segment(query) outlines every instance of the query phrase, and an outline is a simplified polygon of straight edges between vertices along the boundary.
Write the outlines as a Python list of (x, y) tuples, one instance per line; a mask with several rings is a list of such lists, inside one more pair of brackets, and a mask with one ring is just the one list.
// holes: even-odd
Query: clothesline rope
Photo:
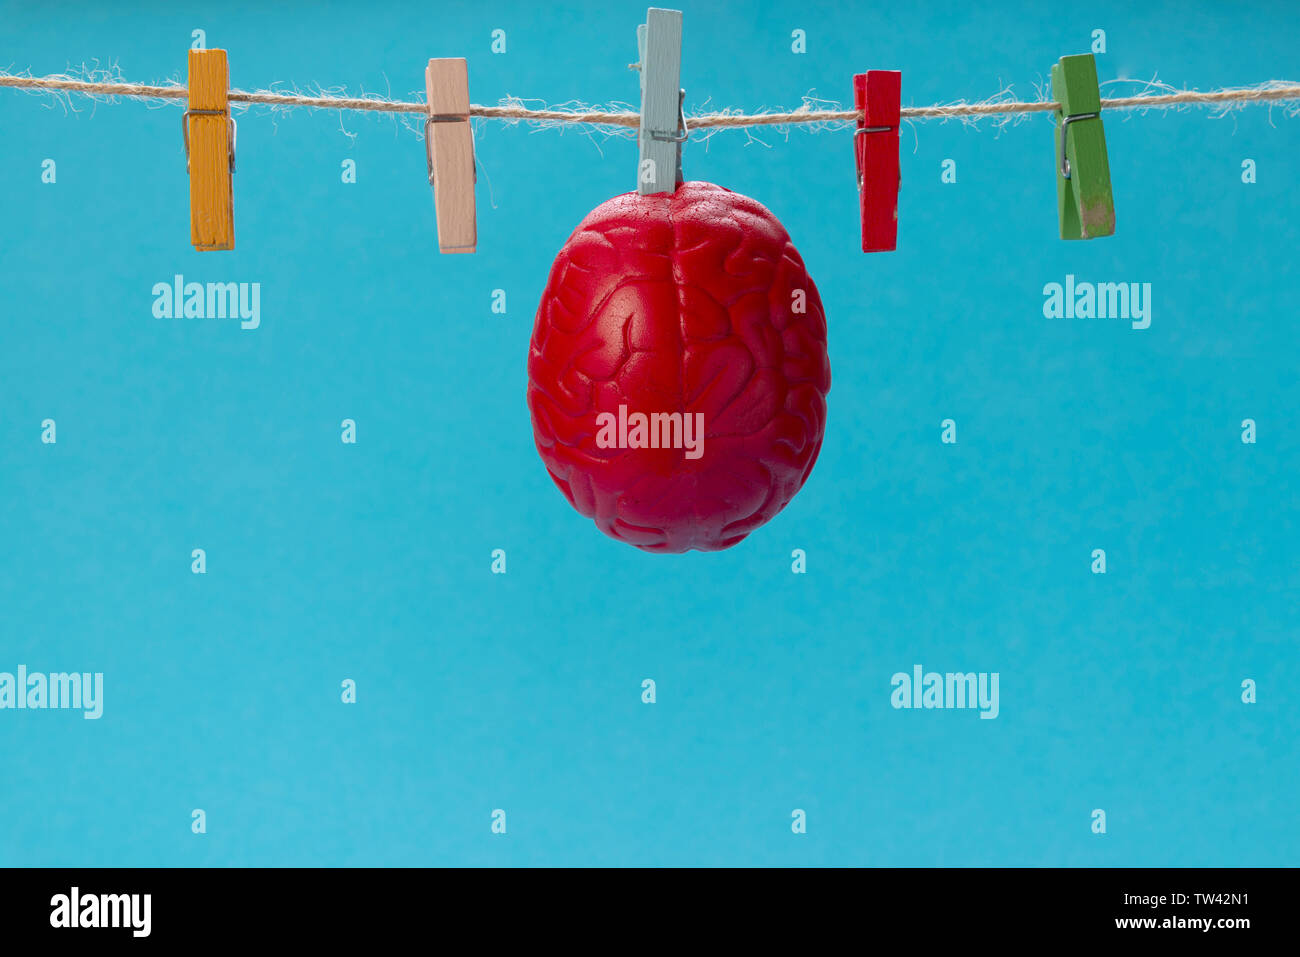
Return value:
[[(1300, 101), (1300, 83), (1273, 81), (1256, 86), (1203, 92), (1189, 90), (1100, 100), (1106, 110), (1165, 108), (1193, 105)], [(188, 97), (188, 88), (181, 85), (162, 86), (82, 80), (64, 76), (35, 77), (0, 73), (0, 87), (74, 92), (84, 94), (182, 101)], [(230, 90), (230, 102), (266, 105), (388, 113), (425, 114), (427, 103), (364, 97), (310, 96), (269, 91)], [(537, 109), (512, 104), (495, 106), (471, 105), (469, 115), (488, 119), (540, 121), (637, 128), (640, 114), (633, 112)], [(709, 113), (687, 117), (687, 125), (693, 129), (853, 121), (861, 115), (859, 111), (801, 109), (788, 112), (769, 112), (753, 114)], [(901, 119), (924, 120), (1057, 111), (1059, 103), (1049, 102), (996, 101), (901, 108)]]

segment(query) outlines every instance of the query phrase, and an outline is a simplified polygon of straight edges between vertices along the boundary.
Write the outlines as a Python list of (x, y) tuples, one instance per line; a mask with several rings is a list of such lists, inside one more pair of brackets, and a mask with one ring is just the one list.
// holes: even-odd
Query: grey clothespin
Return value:
[(682, 15), (681, 11), (649, 8), (646, 23), (637, 27), (641, 96), (641, 110), (638, 136), (639, 150), (637, 190), (642, 195), (673, 192), (683, 180), (681, 166), (681, 145), (688, 137), (684, 114), (684, 91), (680, 86)]

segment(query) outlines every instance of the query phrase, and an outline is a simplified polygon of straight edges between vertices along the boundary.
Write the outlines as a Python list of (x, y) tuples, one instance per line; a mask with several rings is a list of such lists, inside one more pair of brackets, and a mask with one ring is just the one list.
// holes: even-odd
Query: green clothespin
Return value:
[(1061, 105), (1056, 115), (1055, 159), (1057, 170), (1058, 202), (1061, 239), (1089, 239), (1113, 234), (1115, 230), (1115, 215), (1102, 119), (1100, 93), (1094, 57), (1090, 54), (1063, 57), (1051, 69), (1053, 98)]

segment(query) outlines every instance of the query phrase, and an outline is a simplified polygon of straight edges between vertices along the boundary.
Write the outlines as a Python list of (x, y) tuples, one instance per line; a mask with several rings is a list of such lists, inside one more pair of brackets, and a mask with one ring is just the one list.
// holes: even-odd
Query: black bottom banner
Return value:
[(0, 869), (0, 922), (7, 943), (25, 940), (93, 947), (205, 944), (274, 941), (337, 946), (352, 941), (371, 944), (429, 930), (493, 942), (518, 934), (530, 941), (661, 940), (724, 938), (735, 944), (752, 937), (767, 943), (789, 938), (811, 943), (848, 934), (861, 941), (893, 933), (928, 945), (941, 941), (1016, 941), (1124, 938), (1178, 949), (1201, 942), (1227, 948), (1277, 936), (1291, 920), (1282, 913), (1296, 876), (1289, 870), (1176, 869), (1058, 869), (610, 870), (334, 870)]

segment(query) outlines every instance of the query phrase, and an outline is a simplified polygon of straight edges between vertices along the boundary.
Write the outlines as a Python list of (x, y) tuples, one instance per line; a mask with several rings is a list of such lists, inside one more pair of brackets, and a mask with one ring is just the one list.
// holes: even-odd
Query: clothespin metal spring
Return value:
[(1059, 143), (1060, 169), (1062, 177), (1067, 180), (1071, 179), (1071, 168), (1066, 153), (1066, 134), (1068, 126), (1071, 122), (1079, 120), (1097, 118), (1100, 113), (1092, 112), (1075, 114), (1063, 117), (1062, 121), (1059, 127)]
[[(432, 140), (430, 133), (430, 124), (438, 123), (466, 122), (466, 117), (452, 114), (437, 114), (428, 116), (425, 123), (424, 132), (426, 144), (427, 173), (428, 185), (433, 186), (435, 182), (435, 171)], [(477, 183), (477, 163), (475, 154), (475, 166), (473, 172), (473, 182)], [(473, 128), (471, 122), (471, 144), (473, 141)]]
[(662, 142), (685, 143), (689, 138), (690, 132), (687, 126), (684, 110), (684, 98), (685, 92), (683, 88), (679, 92), (679, 116), (677, 132), (673, 133), (655, 130), (647, 130), (646, 134), (650, 139)]
[[(866, 127), (857, 129), (854, 133), (855, 137), (862, 134), (871, 133), (889, 132), (893, 130), (893, 127), (885, 126), (877, 126), (875, 127)], [(858, 176), (858, 189), (862, 188), (864, 181), (863, 174), (859, 171)], [(900, 184), (901, 182), (901, 169), (900, 171)]]

